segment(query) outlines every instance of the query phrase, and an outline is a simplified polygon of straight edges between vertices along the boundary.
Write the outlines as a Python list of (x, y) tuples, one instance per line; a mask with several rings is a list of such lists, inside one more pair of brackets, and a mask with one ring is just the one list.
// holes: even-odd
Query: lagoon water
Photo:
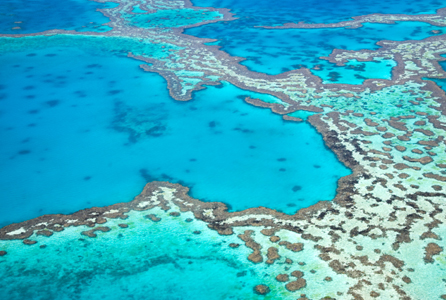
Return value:
[(231, 210), (241, 210), (253, 207), (264, 206), (291, 214), (321, 200), (330, 200), (334, 197), (338, 179), (351, 173), (324, 144), (321, 136), (308, 124), (285, 121), (268, 110), (251, 106), (243, 101), (246, 96), (263, 97), (226, 84), (195, 93), (193, 100), (186, 102), (174, 101), (168, 94), (165, 81), (158, 75), (144, 72), (138, 67), (140, 63), (131, 59), (107, 55), (91, 55), (75, 49), (49, 48), (40, 50), (3, 54), (0, 58), (2, 67), (1, 78), (0, 125), (2, 144), (0, 149), (1, 225), (24, 220), (48, 213), (70, 213), (86, 207), (107, 205), (130, 200), (140, 192), (147, 181), (158, 180), (183, 183), (190, 188), (192, 196), (207, 201), (221, 201), (227, 203)]
[[(4, 300), (20, 300), (26, 298), (40, 300), (108, 299), (117, 300), (151, 299), (168, 300), (193, 299), (264, 299), (266, 297), (253, 294), (253, 286), (262, 283), (271, 283), (272, 290), (266, 299), (289, 299), (279, 285), (274, 286), (274, 278), (268, 275), (268, 268), (263, 265), (254, 265), (245, 258), (251, 251), (244, 247), (236, 248), (229, 247), (229, 243), (241, 243), (236, 235), (228, 236), (221, 236), (215, 231), (208, 229), (206, 223), (196, 220), (190, 223), (185, 221), (186, 217), (194, 218), (190, 212), (179, 217), (173, 217), (160, 210), (151, 211), (162, 219), (156, 223), (143, 217), (145, 213), (131, 212), (129, 226), (126, 230), (117, 226), (123, 220), (110, 220), (107, 224), (112, 230), (93, 239), (80, 235), (81, 228), (72, 227), (51, 237), (37, 237), (38, 244), (31, 247), (23, 245), (21, 241), (0, 241), (0, 248), (8, 251), (8, 255), (1, 258), (0, 280), (0, 297)], [(43, 249), (37, 245), (46, 245)]]

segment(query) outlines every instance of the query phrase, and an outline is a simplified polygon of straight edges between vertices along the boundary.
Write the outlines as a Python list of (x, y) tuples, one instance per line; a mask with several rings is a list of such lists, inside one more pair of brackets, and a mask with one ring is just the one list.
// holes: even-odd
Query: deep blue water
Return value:
[(433, 13), (438, 9), (446, 6), (446, 3), (439, 1), (404, 1), (400, 0), (382, 1), (373, 0), (368, 2), (350, 0), (344, 1), (303, 1), (287, 0), (274, 3), (264, 0), (257, 1), (250, 0), (244, 1), (222, 0), (193, 0), (194, 5), (229, 8), (240, 19), (229, 22), (221, 22), (193, 28), (186, 30), (187, 34), (201, 37), (218, 39), (217, 45), (232, 55), (247, 58), (241, 63), (253, 71), (271, 74), (277, 74), (302, 67), (313, 68), (317, 65), (322, 71), (312, 70), (313, 74), (319, 76), (327, 83), (337, 83), (360, 84), (367, 78), (375, 78), (390, 79), (392, 64), (382, 63), (378, 69), (375, 62), (362, 63), (361, 67), (356, 69), (337, 66), (319, 58), (323, 56), (328, 56), (334, 48), (351, 50), (370, 49), (378, 49), (376, 42), (385, 39), (399, 40), (422, 39), (432, 35), (431, 30), (440, 28), (426, 24), (415, 22), (402, 22), (395, 25), (373, 24), (366, 24), (361, 28), (352, 30), (343, 28), (323, 29), (306, 29), (270, 30), (253, 27), (262, 25), (275, 26), (289, 22), (326, 23), (337, 22), (347, 20), (354, 16), (376, 13), (399, 13), (410, 14)]
[(51, 49), (6, 54), (0, 57), (1, 72), (0, 135), (3, 142), (0, 151), (1, 224), (27, 219), (48, 213), (69, 213), (86, 207), (107, 205), (129, 200), (140, 192), (146, 182), (156, 180), (180, 182), (192, 188), (192, 196), (209, 201), (221, 201), (229, 204), (233, 210), (264, 206), (290, 213), (321, 200), (330, 200), (334, 197), (338, 178), (351, 174), (324, 145), (322, 138), (309, 124), (285, 121), (268, 110), (251, 106), (243, 101), (244, 96), (261, 97), (226, 84), (221, 87), (212, 87), (196, 93), (192, 101), (180, 102), (170, 99), (165, 82), (159, 75), (147, 73), (138, 68), (139, 62), (130, 59), (111, 56), (88, 55), (76, 49), (50, 48)]
[(273, 30), (253, 27), (256, 23), (251, 19), (243, 18), (235, 21), (223, 23), (221, 22), (188, 29), (184, 32), (199, 37), (219, 39), (218, 43), (212, 43), (222, 47), (222, 50), (232, 55), (247, 58), (241, 63), (253, 71), (271, 74), (277, 74), (302, 67), (313, 68), (318, 65), (323, 71), (311, 71), (327, 82), (340, 83), (361, 84), (365, 78), (375, 78), (390, 79), (391, 66), (387, 68), (385, 63), (377, 70), (373, 72), (368, 71), (376, 62), (361, 63), (366, 67), (355, 69), (351, 69), (344, 67), (340, 67), (319, 58), (328, 55), (335, 49), (359, 50), (364, 49), (378, 49), (377, 42), (384, 39), (400, 40), (421, 39), (434, 35), (431, 31), (435, 29), (439, 30), (443, 28), (420, 22), (400, 22), (394, 25), (365, 23), (363, 27), (356, 29), (335, 28), (321, 29), (293, 29)]
[[(109, 19), (95, 9), (117, 6), (113, 3), (102, 3), (86, 0), (66, 0), (62, 1), (54, 0), (2, 0), (0, 3), (0, 33), (5, 34), (19, 34), (40, 32), (52, 29), (60, 29), (82, 31), (89, 31), (104, 32), (112, 29), (107, 26), (102, 26), (102, 24), (109, 22)], [(20, 29), (12, 29), (15, 27), (20, 27)]]
[(256, 25), (281, 25), (288, 22), (295, 22), (304, 21), (308, 23), (329, 23), (347, 20), (354, 16), (376, 13), (395, 14), (411, 14), (434, 13), (438, 9), (446, 6), (443, 1), (435, 0), (429, 0), (425, 1), (421, 0), (390, 0), (386, 1), (374, 0), (367, 1), (345, 0), (340, 1), (336, 0), (321, 1), (315, 0), (307, 0), (303, 1), (293, 0), (285, 0), (278, 2), (273, 2), (266, 0), (192, 0), (193, 4), (197, 6), (212, 7), (221, 7), (228, 8), (240, 18), (247, 19), (252, 23)]

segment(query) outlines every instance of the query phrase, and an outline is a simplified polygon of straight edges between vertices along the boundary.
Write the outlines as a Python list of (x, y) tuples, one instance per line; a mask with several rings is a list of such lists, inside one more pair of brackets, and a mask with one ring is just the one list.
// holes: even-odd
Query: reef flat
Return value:
[[(186, 1), (127, 1), (115, 0), (120, 6), (100, 10), (111, 21), (105, 24), (113, 29), (104, 33), (52, 30), (34, 34), (1, 35), (1, 51), (16, 51), (28, 47), (66, 46), (72, 39), (94, 51), (95, 47), (107, 47), (141, 62), (143, 71), (157, 73), (166, 79), (170, 95), (181, 102), (191, 100), (194, 92), (225, 81), (242, 89), (277, 97), (281, 101), (271, 102), (246, 96), (243, 101), (256, 106), (266, 108), (288, 121), (303, 122), (302, 112), (311, 112), (305, 119), (322, 134), (325, 143), (353, 173), (339, 180), (336, 197), (332, 202), (322, 201), (291, 216), (266, 207), (256, 207), (231, 213), (223, 203), (201, 201), (188, 196), (186, 187), (164, 182), (150, 182), (134, 201), (101, 208), (86, 209), (71, 215), (49, 215), (0, 228), (0, 262), (8, 267), (9, 278), (16, 278), (18, 265), (14, 260), (50, 251), (46, 241), (59, 237), (62, 244), (68, 240), (64, 235), (94, 242), (126, 228), (138, 227), (136, 233), (144, 230), (141, 219), (153, 226), (161, 219), (183, 215), (202, 223), (199, 228), (184, 226), (190, 231), (219, 233), (214, 237), (232, 249), (240, 249), (234, 263), (240, 269), (252, 270), (248, 289), (232, 296), (241, 299), (264, 297), (274, 299), (340, 299), (445, 299), (445, 213), (442, 207), (446, 198), (446, 139), (446, 93), (431, 79), (446, 79), (446, 74), (440, 64), (446, 51), (446, 36), (439, 35), (419, 40), (395, 41), (380, 41), (378, 50), (355, 50), (335, 49), (325, 60), (341, 65), (353, 60), (368, 61), (384, 59), (395, 62), (390, 79), (367, 79), (361, 84), (327, 84), (304, 67), (274, 76), (251, 71), (241, 64), (242, 58), (234, 57), (211, 45), (215, 40), (197, 38), (183, 33), (183, 29), (216, 22), (233, 20), (234, 16), (226, 9), (199, 8)], [(403, 15), (372, 15), (332, 26), (357, 28), (364, 22), (390, 23), (396, 21), (417, 21), (446, 27), (442, 9), (437, 14)], [(148, 16), (132, 17), (134, 7), (139, 6)], [(193, 10), (191, 20), (178, 10)], [(163, 18), (170, 14), (169, 22), (159, 21), (157, 14)], [(225, 254), (222, 249), (218, 260), (224, 261)], [(225, 299), (225, 295), (215, 293), (217, 299)], [(37, 264), (30, 274), (39, 269)], [(203, 18), (196, 16), (201, 10)]]

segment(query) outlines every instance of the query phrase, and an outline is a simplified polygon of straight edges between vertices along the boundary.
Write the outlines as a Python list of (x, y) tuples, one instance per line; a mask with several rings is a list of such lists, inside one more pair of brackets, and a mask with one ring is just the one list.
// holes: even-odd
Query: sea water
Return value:
[(323, 1), (313, 0), (300, 1), (290, 0), (285, 0), (278, 2), (273, 2), (266, 0), (245, 0), (241, 1), (233, 0), (192, 0), (194, 5), (204, 7), (216, 7), (229, 8), (238, 17), (242, 19), (250, 19), (257, 25), (262, 25), (275, 26), (290, 22), (296, 22), (303, 21), (307, 23), (331, 23), (349, 20), (352, 16), (357, 16), (377, 13), (388, 14), (431, 14), (435, 13), (437, 9), (444, 7), (444, 2), (436, 0), (421, 1), (415, 0), (390, 0), (386, 1), (376, 0), (367, 1), (345, 0), (340, 1), (336, 0)]
[(256, 22), (250, 18), (242, 18), (231, 22), (210, 24), (186, 30), (184, 33), (199, 37), (219, 39), (217, 43), (211, 44), (221, 46), (222, 50), (236, 56), (247, 58), (240, 63), (247, 66), (250, 70), (274, 75), (303, 67), (310, 68), (314, 75), (320, 76), (324, 82), (329, 83), (362, 84), (365, 79), (373, 78), (390, 79), (392, 69), (397, 63), (393, 61), (386, 60), (367, 62), (351, 62), (344, 67), (337, 66), (319, 57), (327, 57), (335, 49), (358, 50), (374, 50), (380, 48), (376, 43), (381, 40), (389, 39), (398, 41), (407, 40), (419, 40), (435, 35), (432, 30), (442, 30), (443, 28), (420, 22), (398, 22), (394, 25), (365, 23), (363, 27), (355, 29), (337, 28), (307, 29), (267, 29), (254, 27)]
[(105, 17), (102, 13), (96, 10), (102, 8), (110, 8), (118, 5), (112, 2), (102, 3), (86, 0), (66, 0), (62, 1), (54, 0), (31, 0), (2, 0), (0, 3), (0, 33), (5, 34), (15, 34), (34, 33), (54, 29), (60, 29), (82, 31), (88, 31), (103, 32), (111, 30), (110, 27), (101, 25), (109, 22), (109, 19)]
[(244, 102), (245, 97), (264, 97), (259, 94), (243, 91), (227, 83), (194, 93), (193, 100), (186, 102), (175, 101), (169, 96), (165, 80), (158, 75), (141, 71), (138, 61), (123, 57), (87, 53), (75, 48), (54, 48), (8, 53), (1, 55), (0, 126), (2, 145), (0, 149), (1, 225), (28, 219), (49, 213), (70, 213), (87, 207), (107, 205), (130, 200), (139, 193), (147, 181), (162, 180), (181, 183), (191, 188), (191, 195), (204, 201), (220, 201), (228, 204), (231, 211), (263, 206), (292, 214), (321, 200), (331, 200), (335, 195), (338, 179), (351, 173), (324, 144), (321, 136), (310, 124), (286, 121), (266, 109), (254, 107)]
[[(230, 242), (239, 244), (243, 242), (235, 235), (221, 236), (215, 231), (208, 229), (206, 223), (199, 221), (187, 222), (185, 218), (194, 218), (192, 213), (184, 213), (179, 217), (173, 217), (157, 208), (149, 212), (156, 214), (161, 220), (156, 223), (143, 216), (148, 212), (130, 212), (128, 220), (109, 220), (106, 225), (112, 230), (104, 234), (99, 233), (96, 238), (90, 238), (80, 234), (85, 228), (71, 227), (50, 237), (36, 237), (38, 244), (31, 246), (23, 245), (22, 241), (0, 241), (0, 249), (8, 251), (8, 255), (0, 257), (1, 266), (0, 297), (4, 300), (20, 300), (26, 298), (36, 300), (101, 299), (150, 299), (169, 300), (192, 299), (265, 299), (254, 293), (253, 288), (258, 284), (271, 283), (271, 292), (266, 299), (286, 299), (284, 291), (274, 282), (274, 277), (268, 275), (268, 268), (263, 264), (255, 265), (246, 259), (251, 250), (243, 246), (236, 248), (229, 247)], [(125, 222), (130, 227), (123, 229), (116, 224)]]
[(228, 22), (211, 24), (185, 30), (187, 34), (202, 37), (218, 39), (213, 45), (219, 45), (225, 51), (232, 55), (247, 58), (241, 63), (254, 71), (274, 75), (303, 67), (309, 68), (313, 74), (318, 76), (326, 83), (362, 84), (365, 79), (373, 78), (390, 79), (392, 68), (397, 64), (393, 61), (386, 60), (367, 62), (349, 62), (344, 68), (319, 58), (328, 56), (335, 49), (359, 50), (364, 49), (373, 50), (378, 48), (376, 42), (386, 39), (401, 41), (402, 40), (422, 39), (434, 35), (431, 30), (438, 30), (442, 33), (442, 28), (425, 23), (415, 22), (397, 22), (391, 25), (383, 24), (364, 24), (362, 28), (356, 29), (335, 28), (315, 29), (293, 29), (271, 30), (255, 27), (256, 26), (279, 26), (289, 22), (330, 23), (351, 20), (351, 17), (375, 13), (392, 14), (432, 14), (445, 5), (438, 1), (409, 1), (393, 0), (384, 2), (375, 0), (366, 3), (355, 1), (297, 1), (289, 0), (281, 1), (279, 5), (263, 0), (258, 1), (206, 0), (193, 0), (194, 5), (206, 7), (222, 7), (231, 9), (237, 20)]
[[(296, 184), (294, 175), (280, 177), (281, 173), (292, 172), (294, 167), (306, 175), (321, 170), (317, 187), (311, 192), (334, 191), (336, 178), (349, 173), (323, 145), (321, 138), (308, 124), (285, 122), (267, 110), (251, 107), (243, 102), (243, 95), (262, 96), (239, 90), (227, 84), (195, 93), (192, 101), (183, 104), (168, 97), (165, 81), (157, 75), (145, 73), (138, 69), (138, 62), (109, 56), (92, 56), (81, 51), (52, 48), (0, 56), (0, 136), (2, 140), (0, 151), (1, 221), (5, 224), (52, 212), (68, 212), (95, 205), (105, 205), (126, 200), (138, 193), (147, 180), (160, 179), (188, 183), (194, 195), (200, 193), (200, 185), (194, 178), (210, 180), (219, 172), (231, 175), (234, 181), (251, 187), (253, 178), (225, 169), (239, 156), (244, 156), (240, 163), (271, 164), (270, 172), (260, 172), (267, 182), (275, 184), (276, 177), (286, 181), (295, 196), (306, 191), (306, 183)], [(113, 230), (94, 239), (79, 236), (83, 228), (71, 227), (49, 238), (37, 236), (38, 245), (26, 246), (20, 241), (0, 241), (0, 250), (7, 250), (8, 254), (2, 258), (0, 290), (2, 299), (100, 299), (286, 299), (277, 290), (285, 291), (262, 265), (254, 265), (245, 259), (250, 250), (242, 246), (236, 249), (226, 246), (231, 242), (240, 243), (236, 236), (222, 237), (198, 220), (186, 225), (185, 217), (193, 218), (192, 213), (183, 213), (179, 219), (157, 211), (162, 221), (155, 224), (135, 212), (130, 213), (129, 229), (119, 229), (114, 219), (106, 223)], [(313, 279), (309, 260), (322, 261), (305, 248), (299, 259), (307, 261), (308, 270), (304, 270), (308, 287), (314, 290), (314, 283), (323, 282), (324, 286), (316, 286), (321, 291), (327, 290), (329, 285), (337, 284), (337, 276), (325, 271), (315, 273), (333, 276), (333, 283)], [(253, 285), (269, 282), (272, 292), (266, 297), (256, 296), (252, 290)], [(198, 171), (205, 168), (205, 163), (220, 159), (222, 163), (209, 166), (211, 173), (199, 176)], [(401, 10), (412, 6), (416, 9), (429, 2), (402, 2)], [(212, 199), (213, 195), (225, 195), (218, 184), (210, 194), (202, 197)], [(351, 14), (336, 2), (338, 9), (331, 15)], [(373, 1), (363, 3), (349, 2), (370, 9)], [(381, 6), (390, 11), (395, 3), (382, 2)], [(257, 197), (242, 200), (258, 206)], [(271, 186), (258, 184), (263, 192), (267, 192)], [(273, 151), (270, 157), (263, 157), (259, 152)], [(314, 165), (310, 153), (321, 157)], [(327, 2), (320, 2), (320, 7), (334, 8)], [(245, 170), (254, 165), (246, 164), (235, 171)], [(330, 171), (339, 168), (330, 182)], [(305, 150), (296, 153), (296, 143)], [(294, 116), (306, 118), (308, 114), (298, 113)], [(260, 9), (264, 1), (257, 1)], [(284, 205), (280, 200), (272, 204)], [(331, 18), (328, 13), (319, 16)], [(286, 205), (285, 209), (298, 207)], [(194, 173), (194, 177), (182, 176)], [(206, 144), (215, 143), (214, 148)]]

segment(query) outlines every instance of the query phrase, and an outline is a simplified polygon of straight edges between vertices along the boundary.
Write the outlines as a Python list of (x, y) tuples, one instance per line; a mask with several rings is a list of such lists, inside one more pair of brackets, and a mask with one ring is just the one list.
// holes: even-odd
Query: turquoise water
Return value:
[(303, 120), (307, 120), (309, 116), (316, 114), (316, 113), (308, 111), (301, 110), (288, 114), (288, 115), (292, 117), (301, 118)]
[[(335, 273), (314, 252), (316, 243), (304, 240), (297, 234), (283, 230), (277, 233), (283, 241), (304, 242), (305, 246), (301, 252), (294, 252), (272, 242), (255, 227), (234, 227), (234, 234), (222, 237), (215, 231), (208, 228), (208, 224), (195, 219), (192, 212), (183, 213), (179, 216), (170, 216), (173, 209), (165, 213), (159, 207), (148, 211), (130, 212), (126, 220), (110, 219), (104, 225), (111, 229), (105, 233), (96, 231), (98, 237), (90, 238), (80, 234), (89, 228), (82, 226), (65, 228), (63, 232), (54, 233), (50, 238), (35, 235), (30, 238), (38, 243), (30, 246), (24, 245), (21, 240), (9, 241), (0, 241), (0, 250), (7, 251), (6, 256), (0, 256), (0, 277), (0, 296), (2, 300), (21, 300), (25, 298), (40, 300), (93, 299), (142, 299), (173, 300), (188, 299), (207, 300), (211, 299), (228, 300), (263, 299), (267, 300), (288, 299), (293, 300), (303, 293), (311, 299), (321, 299), (327, 296), (334, 297), (339, 290), (346, 291), (347, 276)], [(247, 258), (252, 252), (238, 236), (249, 229), (253, 231), (251, 236), (263, 245), (261, 253), (265, 261), (268, 247), (275, 247), (281, 257), (273, 264), (249, 262)], [(297, 270), (303, 272), (307, 286), (296, 292), (288, 292), (283, 284), (274, 278), (280, 274), (288, 274)], [(254, 294), (254, 287), (260, 284), (268, 285), (271, 291), (265, 296)], [(146, 214), (154, 214), (160, 219), (157, 223), (148, 219)], [(323, 279), (329, 275), (333, 280), (329, 282)], [(118, 224), (127, 224), (127, 228), (120, 228)]]
[(164, 79), (157, 75), (143, 72), (138, 66), (139, 62), (121, 57), (92, 55), (75, 49), (59, 48), (41, 49), (0, 55), (1, 75), (0, 127), (3, 144), (0, 150), (1, 225), (24, 220), (48, 213), (69, 213), (86, 207), (107, 205), (132, 199), (148, 181), (163, 180), (182, 183), (192, 188), (192, 196), (207, 201), (221, 201), (229, 204), (232, 210), (241, 210), (251, 207), (264, 206), (290, 213), (321, 200), (330, 200), (334, 197), (338, 178), (351, 174), (325, 146), (320, 135), (309, 124), (284, 121), (266, 109), (257, 108), (247, 104), (242, 99), (246, 96), (257, 97), (262, 95), (246, 92), (227, 84), (197, 92), (192, 101), (178, 102), (169, 97)]
[[(250, 252), (247, 247), (231, 248), (229, 244), (242, 242), (236, 235), (221, 237), (217, 232), (207, 228), (207, 224), (199, 221), (185, 222), (185, 216), (194, 218), (191, 212), (175, 218), (158, 210), (157, 215), (162, 220), (156, 223), (142, 216), (148, 213), (133, 213), (128, 220), (111, 221), (106, 224), (112, 229), (106, 234), (99, 233), (97, 238), (90, 238), (80, 235), (81, 228), (70, 228), (49, 238), (43, 237), (36, 237), (38, 244), (31, 246), (24, 246), (21, 241), (0, 241), (0, 248), (8, 251), (7, 255), (0, 258), (0, 277), (0, 297), (4, 300), (20, 300), (26, 298), (36, 300), (50, 299), (54, 300), (79, 299), (149, 299), (169, 300), (190, 299), (265, 299), (265, 297), (254, 294), (253, 287), (258, 284), (275, 280), (264, 276), (267, 270), (265, 265), (255, 266), (246, 259)], [(282, 299), (280, 289), (271, 285), (272, 291), (266, 299)], [(129, 228), (123, 229), (118, 227), (117, 223), (129, 224)], [(42, 250), (39, 245), (47, 245)]]
[(126, 57), (130, 51), (135, 55), (140, 55), (145, 57), (158, 58), (165, 58), (171, 54), (171, 51), (181, 49), (180, 47), (171, 44), (155, 43), (148, 39), (140, 39), (125, 37), (86, 36), (67, 34), (57, 34), (59, 35), (45, 36), (40, 35), (34, 36), (30, 36), (18, 38), (4, 37), (0, 37), (0, 53), (26, 51), (29, 49), (33, 49), (37, 50), (52, 47), (68, 47), (85, 51), (92, 54), (98, 54), (109, 53), (109, 55), (114, 55), (122, 57)]
[(135, 13), (146, 13), (148, 12), (140, 8), (140, 5), (136, 5), (135, 7), (134, 5), (132, 12)]
[[(429, 80), (433, 81), (442, 89), (446, 92), (446, 79), (442, 79), (428, 78), (423, 78), (423, 80)], [(446, 70), (446, 62), (442, 61), (444, 62), (439, 62), (439, 65), (444, 69), (442, 70)], [(440, 55), (444, 57), (446, 56), (444, 55)]]
[[(140, 62), (121, 57), (129, 50), (165, 57), (167, 51), (135, 40), (94, 38), (89, 39), (60, 36), (16, 44), (14, 49), (21, 52), (0, 54), (0, 200), (0, 226), (49, 213), (70, 213), (83, 208), (127, 201), (140, 192), (146, 182), (156, 180), (179, 182), (190, 187), (193, 196), (206, 201), (221, 201), (227, 203), (233, 211), (261, 205), (290, 213), (319, 201), (334, 198), (337, 179), (350, 173), (324, 145), (321, 136), (307, 123), (286, 122), (269, 111), (243, 103), (244, 96), (261, 97), (265, 96), (244, 91), (226, 83), (196, 93), (190, 102), (177, 102), (169, 97), (164, 79), (157, 75), (143, 72), (138, 66)], [(319, 256), (312, 241), (304, 241), (292, 232), (278, 234), (282, 240), (306, 243), (303, 252), (293, 253), (280, 248), (281, 259), (273, 265), (253, 264), (246, 259), (252, 251), (243, 246), (231, 248), (228, 243), (242, 243), (237, 235), (247, 228), (235, 228), (236, 234), (222, 237), (198, 220), (187, 222), (186, 218), (194, 218), (192, 213), (182, 213), (179, 218), (155, 208), (154, 212), (163, 220), (155, 224), (143, 216), (149, 212), (131, 212), (127, 220), (110, 220), (105, 224), (112, 230), (93, 239), (80, 235), (85, 227), (70, 227), (50, 238), (33, 236), (36, 245), (28, 246), (19, 241), (0, 241), (0, 251), (5, 250), (9, 253), (0, 257), (0, 299), (207, 299), (297, 299), (302, 292), (312, 299), (320, 299), (328, 295), (336, 298), (335, 289), (350, 285), (351, 279), (341, 280), (345, 275), (335, 273)], [(370, 77), (388, 78), (394, 62), (349, 62), (346, 67), (336, 67), (316, 58), (329, 52), (333, 46), (342, 48), (363, 47), (375, 48), (376, 38), (392, 36), (403, 39), (422, 38), (435, 28), (414, 23), (393, 26), (369, 25), (351, 34), (345, 29), (318, 34), (290, 38), (289, 31), (275, 32), (256, 29), (246, 30), (247, 38), (228, 27), (229, 41), (221, 46), (252, 55), (245, 63), (248, 67), (272, 74), (283, 72), (291, 68), (322, 66), (320, 71), (312, 70), (327, 82), (359, 83)], [(429, 12), (441, 2), (351, 2), (284, 1), (272, 10), (270, 0), (230, 2), (235, 7), (249, 8), (254, 17), (252, 24), (246, 21), (246, 28), (264, 22), (278, 22), (296, 16), (315, 21), (340, 19), (346, 16), (375, 12)], [(34, 25), (23, 25), (24, 31), (52, 27), (102, 31), (97, 11), (90, 18), (73, 9), (42, 21), (42, 14), (28, 14)], [(294, 270), (303, 270), (308, 286), (292, 295), (274, 277), (280, 273), (289, 273)], [(253, 287), (262, 283), (273, 289), (267, 297), (261, 297), (253, 293)], [(263, 247), (263, 256), (268, 247), (276, 245), (257, 232), (256, 239)], [(290, 115), (304, 119), (313, 113), (296, 112)], [(72, 5), (68, 1), (52, 4), (58, 9)], [(261, 18), (266, 10), (277, 17)], [(3, 50), (11, 46), (2, 40), (0, 46)], [(129, 228), (118, 228), (117, 223), (127, 223)], [(244, 40), (253, 39), (252, 45), (242, 45)], [(293, 264), (284, 264), (285, 257), (293, 259)], [(333, 277), (333, 282), (324, 281), (325, 276)], [(96, 21), (89, 27), (84, 27), (91, 19)], [(312, 9), (298, 9), (314, 4)]]
[(345, 0), (340, 1), (336, 0), (321, 1), (315, 0), (298, 1), (292, 0), (284, 0), (273, 3), (267, 0), (192, 0), (193, 4), (197, 6), (210, 7), (218, 7), (229, 8), (241, 18), (256, 25), (281, 25), (288, 22), (295, 22), (304, 21), (308, 23), (330, 23), (343, 21), (355, 16), (377, 13), (396, 14), (410, 14), (433, 13), (438, 9), (446, 6), (443, 1), (433, 0), (422, 1), (416, 0), (390, 0), (386, 1), (374, 0), (367, 1)]
[[(311, 70), (315, 75), (320, 76), (326, 83), (340, 83), (361, 84), (365, 78), (376, 78), (389, 79), (392, 66), (375, 68), (374, 72), (368, 72), (377, 63), (369, 62), (365, 63), (365, 68), (350, 69), (349, 67), (340, 67), (319, 58), (328, 55), (335, 49), (359, 50), (364, 49), (378, 49), (377, 42), (384, 39), (390, 39), (399, 41), (414, 39), (418, 40), (434, 35), (431, 30), (443, 28), (420, 22), (399, 22), (394, 25), (365, 23), (363, 27), (356, 29), (335, 28), (321, 29), (294, 29), (272, 30), (260, 28), (254, 28), (255, 22), (251, 19), (244, 18), (226, 23), (221, 22), (188, 29), (184, 33), (200, 37), (219, 39), (219, 43), (213, 43), (220, 46), (224, 50), (232, 55), (247, 58), (241, 63), (251, 70), (274, 75), (303, 67), (312, 68), (319, 66), (323, 71)], [(338, 73), (333, 76), (329, 73)], [(395, 65), (391, 61), (390, 65)]]
[(217, 20), (222, 18), (222, 14), (217, 11), (188, 9), (177, 9), (159, 10), (153, 13), (147, 14), (123, 14), (123, 16), (131, 26), (135, 26), (141, 28), (171, 28), (191, 25), (208, 20)]
[[(24, 0), (2, 0), (0, 3), (0, 33), (5, 34), (19, 34), (40, 32), (52, 29), (61, 29), (81, 31), (87, 31), (104, 32), (112, 29), (107, 26), (102, 26), (102, 24), (109, 22), (109, 19), (95, 9), (115, 7), (117, 4), (109, 2), (105, 4), (87, 0), (66, 0), (62, 1), (54, 0), (34, 0), (30, 1)], [(20, 27), (20, 29), (12, 29), (15, 27)]]
[(392, 73), (392, 68), (397, 65), (396, 61), (383, 59), (379, 61), (361, 62), (355, 60), (346, 62), (344, 67), (333, 66), (321, 67), (317, 70), (311, 70), (313, 74), (322, 78), (324, 83), (362, 84), (367, 79), (391, 79)]

